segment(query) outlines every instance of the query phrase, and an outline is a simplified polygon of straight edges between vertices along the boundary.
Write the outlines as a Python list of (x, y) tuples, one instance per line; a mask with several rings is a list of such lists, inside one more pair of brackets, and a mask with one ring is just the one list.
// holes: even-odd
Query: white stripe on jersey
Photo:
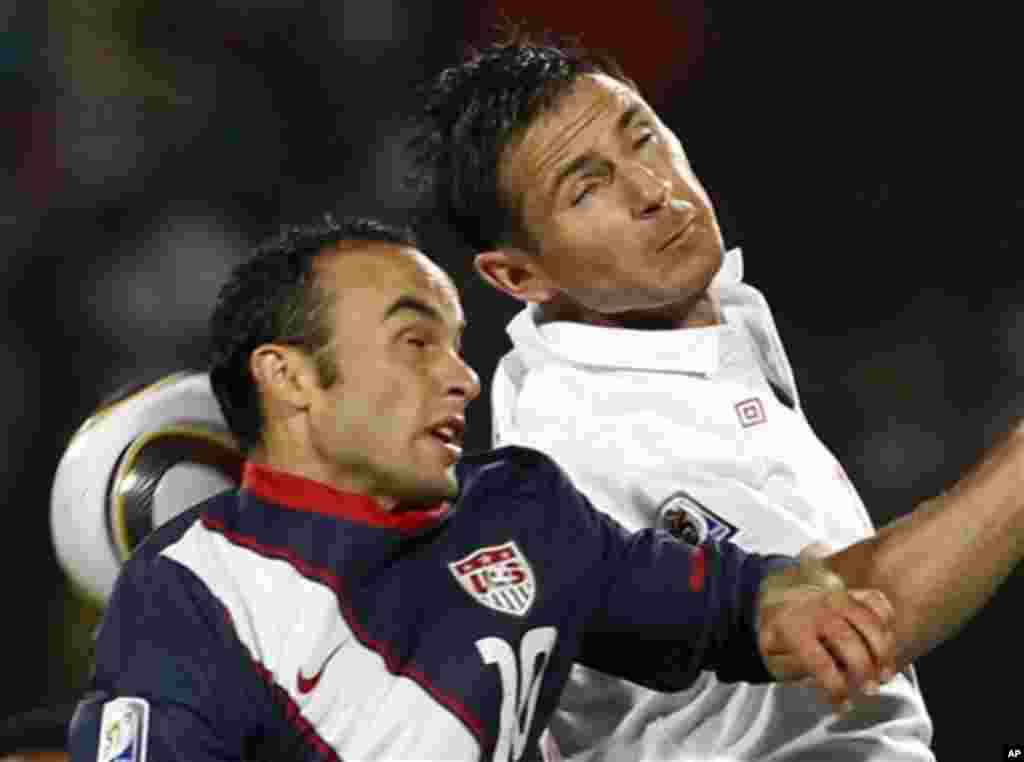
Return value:
[(361, 643), (340, 613), (338, 598), (327, 584), (307, 578), (289, 561), (269, 558), (235, 543), (198, 521), (176, 542), (161, 553), (192, 571), (229, 612), (240, 640), (279, 686), (283, 688), (320, 737), (347, 762), (401, 759), (433, 760), (478, 759), (480, 752), (478, 741), (468, 728), (415, 681), (389, 672), (381, 655)]

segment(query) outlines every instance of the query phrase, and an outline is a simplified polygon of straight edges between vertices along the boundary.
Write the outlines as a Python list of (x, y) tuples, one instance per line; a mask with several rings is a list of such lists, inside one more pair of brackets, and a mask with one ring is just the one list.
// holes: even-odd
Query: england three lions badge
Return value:
[(522, 617), (528, 612), (535, 598), (536, 579), (528, 561), (513, 540), (500, 545), (479, 548), (463, 558), (448, 565), (453, 575), (462, 587), (476, 602), (499, 612)]
[(709, 539), (718, 542), (731, 539), (738, 531), (737, 527), (699, 502), (685, 491), (677, 491), (668, 497), (658, 508), (658, 528), (664, 529), (678, 539), (693, 545), (698, 545)]

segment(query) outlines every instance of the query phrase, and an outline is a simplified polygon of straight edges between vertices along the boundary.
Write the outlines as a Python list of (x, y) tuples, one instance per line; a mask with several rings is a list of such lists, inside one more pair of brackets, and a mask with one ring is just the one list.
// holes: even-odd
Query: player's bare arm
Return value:
[(899, 669), (955, 634), (986, 603), (1024, 555), (1024, 423), (1018, 423), (949, 491), (923, 503), (916, 510), (882, 528), (878, 534), (823, 559), (825, 566), (842, 576), (848, 586), (877, 588), (885, 593), (896, 611), (892, 623), (895, 640), (895, 664)]

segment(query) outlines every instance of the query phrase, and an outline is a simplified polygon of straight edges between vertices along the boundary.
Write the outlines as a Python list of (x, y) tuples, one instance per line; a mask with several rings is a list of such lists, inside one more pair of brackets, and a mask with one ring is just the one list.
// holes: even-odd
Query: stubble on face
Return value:
[[(538, 115), (522, 137), (505, 151), (499, 176), (507, 198), (514, 202), (530, 238), (536, 242), (533, 252), (538, 269), (554, 284), (556, 295), (544, 309), (587, 322), (664, 319), (684, 324), (689, 317), (706, 322), (708, 314), (706, 291), (722, 262), (724, 247), (709, 198), (693, 172), (679, 142), (631, 87), (604, 75), (584, 75), (546, 111)], [(625, 177), (642, 180), (649, 189), (664, 186), (667, 201), (662, 211), (642, 221), (618, 184)], [(574, 173), (605, 178), (610, 181), (580, 208), (567, 204), (563, 187), (572, 187)], [(685, 251), (659, 252), (659, 244), (695, 213), (697, 226)], [(628, 153), (639, 124), (656, 138), (656, 149), (646, 149), (646, 157)]]
[[(400, 503), (423, 504), (452, 497), (457, 491), (453, 465), (440, 444), (426, 430), (445, 414), (463, 414), (466, 401), (444, 397), (444, 373), (440, 377), (419, 343), (431, 344), (430, 352), (440, 352), (464, 321), (455, 286), (444, 272), (418, 251), (381, 245), (376, 249), (326, 257), (322, 272), (325, 289), (333, 293), (331, 350), (339, 371), (337, 383), (316, 391), (310, 413), (312, 454), (329, 482), (346, 491), (368, 494), (390, 510)], [(395, 308), (404, 299), (426, 309)]]

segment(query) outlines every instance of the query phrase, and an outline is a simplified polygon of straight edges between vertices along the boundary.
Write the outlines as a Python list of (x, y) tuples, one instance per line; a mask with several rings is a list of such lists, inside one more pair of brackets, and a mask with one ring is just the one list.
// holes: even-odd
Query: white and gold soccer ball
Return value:
[(57, 558), (74, 585), (102, 606), (109, 597), (121, 565), (153, 529), (211, 495), (238, 486), (243, 460), (235, 441), (228, 430), (205, 373), (181, 372), (134, 390), (100, 407), (73, 435), (59, 463), (51, 494), (51, 527)]

